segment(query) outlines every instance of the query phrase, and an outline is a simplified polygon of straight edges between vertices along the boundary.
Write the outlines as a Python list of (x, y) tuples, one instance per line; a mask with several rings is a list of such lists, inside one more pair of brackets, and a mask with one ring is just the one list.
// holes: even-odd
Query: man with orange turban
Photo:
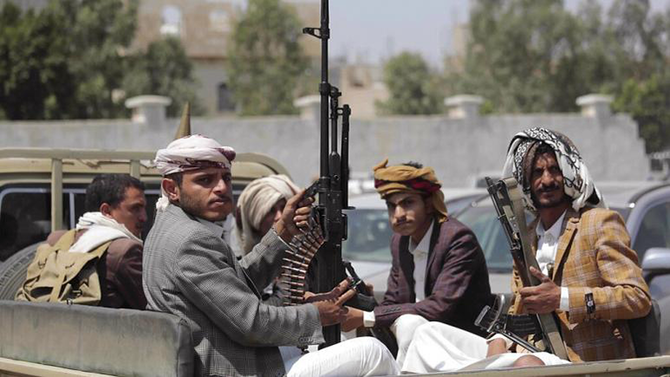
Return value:
[(432, 168), (415, 163), (387, 166), (388, 159), (374, 167), (375, 188), (387, 205), (389, 220), (394, 233), (391, 242), (392, 266), (384, 299), (371, 313), (349, 308), (348, 320), (344, 324), (344, 330), (360, 327), (390, 327), (398, 342), (398, 362), (402, 367), (406, 350), (410, 345), (414, 328), (429, 321), (437, 321), (449, 324), (477, 334), (482, 332), (473, 324), (482, 308), (491, 301), (488, 273), (483, 252), (473, 232), (459, 221), (448, 216), (441, 185)]

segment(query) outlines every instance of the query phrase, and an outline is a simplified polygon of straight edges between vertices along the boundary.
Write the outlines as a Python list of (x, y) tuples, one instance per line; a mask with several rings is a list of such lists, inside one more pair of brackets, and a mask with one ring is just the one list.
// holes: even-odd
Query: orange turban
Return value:
[(439, 222), (444, 222), (447, 217), (447, 210), (444, 201), (444, 196), (441, 190), (441, 184), (438, 180), (433, 169), (429, 167), (418, 168), (407, 165), (399, 165), (387, 166), (388, 158), (373, 168), (375, 181), (375, 187), (383, 199), (392, 194), (400, 192), (405, 192), (417, 194), (424, 196), (430, 196), (434, 209), (436, 210)]

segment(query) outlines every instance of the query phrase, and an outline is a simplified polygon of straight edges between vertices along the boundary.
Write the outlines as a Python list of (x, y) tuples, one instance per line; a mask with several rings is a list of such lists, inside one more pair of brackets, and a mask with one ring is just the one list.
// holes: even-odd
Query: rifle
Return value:
[[(539, 285), (540, 281), (530, 273), (529, 266), (540, 270), (530, 244), (523, 203), (523, 197), (517, 181), (514, 177), (505, 178), (494, 183), (489, 177), (485, 177), (487, 184), (487, 189), (492, 200), (499, 220), (509, 243), (512, 256), (523, 285), (525, 287)], [(561, 337), (556, 320), (553, 313), (536, 315), (542, 334), (543, 342), (548, 351), (563, 359), (568, 360), (567, 351)]]
[(373, 311), (378, 304), (372, 294), (368, 289), (364, 282), (358, 275), (350, 261), (343, 261), (343, 265), (347, 272), (351, 280), (350, 288), (356, 289), (357, 295), (348, 301), (346, 305), (365, 311)]
[[(379, 305), (373, 295), (373, 292), (370, 292), (364, 281), (359, 277), (352, 265), (350, 261), (343, 261), (343, 264), (351, 280), (350, 286), (357, 291), (357, 295), (348, 301), (346, 305), (365, 311), (373, 311), (375, 307)], [(369, 329), (369, 333), (383, 343), (388, 349), (394, 357), (397, 357), (398, 349), (398, 345), (395, 336), (389, 328), (373, 328)]]
[(525, 336), (541, 336), (541, 330), (536, 316), (528, 315), (512, 315), (506, 314), (511, 304), (506, 295), (502, 294), (496, 296), (496, 304), (494, 309), (487, 305), (483, 308), (475, 321), (475, 325), (490, 333), (497, 333), (527, 349), (532, 352), (541, 352), (541, 350), (526, 340)]
[[(349, 120), (351, 113), (349, 105), (339, 106), (340, 91), (328, 82), (328, 41), (330, 37), (328, 0), (321, 0), (321, 22), (319, 28), (305, 27), (302, 32), (321, 39), (322, 54), (321, 59), (321, 81), (319, 85), (319, 92), (321, 97), (320, 116), (320, 175), (316, 190), (319, 196), (318, 203), (315, 208), (316, 215), (319, 219), (319, 224), (323, 227), (324, 243), (313, 262), (314, 275), (311, 276), (310, 287), (317, 293), (329, 291), (345, 278), (341, 249), (343, 240), (347, 239), (347, 216), (341, 211), (348, 208), (348, 166)], [(340, 341), (340, 325), (325, 327), (323, 331), (325, 342), (322, 346), (327, 347)], [(341, 135), (338, 128), (338, 119), (342, 117)], [(342, 143), (337, 143), (340, 135)]]

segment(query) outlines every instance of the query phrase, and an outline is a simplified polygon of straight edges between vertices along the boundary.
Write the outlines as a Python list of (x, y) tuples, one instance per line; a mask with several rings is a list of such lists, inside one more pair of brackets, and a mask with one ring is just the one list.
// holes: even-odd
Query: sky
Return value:
[[(468, 21), (471, 0), (329, 0), (330, 9), (331, 37), (329, 46), (331, 58), (346, 57), (349, 62), (359, 62), (379, 64), (389, 57), (405, 51), (419, 52), (433, 67), (441, 68), (444, 55), (453, 52), (452, 39), (453, 26)], [(653, 11), (659, 11), (670, 8), (670, 0), (650, 0)], [(576, 11), (583, 0), (564, 0), (567, 8)], [(597, 0), (607, 10), (615, 0)], [(283, 0), (290, 3), (313, 2), (320, 3), (320, 0)], [(237, 3), (244, 7), (246, 0), (226, 0)], [(320, 25), (307, 25), (316, 27)]]
[[(331, 42), (331, 56), (345, 56), (352, 62), (360, 61), (368, 63), (378, 63), (389, 57), (404, 51), (420, 52), (435, 68), (441, 66), (444, 55), (452, 51), (452, 27), (459, 23), (468, 22), (470, 0), (330, 0)], [(653, 10), (660, 10), (670, 8), (670, 0), (651, 0)], [(576, 10), (582, 0), (564, 0), (568, 9)], [(614, 0), (599, 0), (606, 10)]]
[(454, 25), (467, 21), (469, 12), (468, 1), (463, 0), (331, 0), (330, 5), (331, 35), (331, 56), (345, 56), (351, 62), (377, 63), (389, 57), (404, 51), (420, 52), (431, 64), (438, 64), (446, 53), (451, 51), (451, 31)]

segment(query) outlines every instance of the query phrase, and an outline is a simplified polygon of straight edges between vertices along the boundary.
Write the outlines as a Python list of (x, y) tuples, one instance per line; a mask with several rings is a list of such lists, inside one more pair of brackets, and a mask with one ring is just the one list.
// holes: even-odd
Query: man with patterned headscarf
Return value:
[(561, 133), (543, 128), (532, 128), (519, 133), (512, 139), (502, 176), (514, 176), (522, 187), (527, 207), (537, 213), (537, 218), (530, 226), (531, 240), (541, 272), (531, 268), (531, 272), (542, 282), (538, 287), (523, 287), (515, 270), (513, 288), (516, 298), (512, 311), (544, 314), (556, 312), (560, 321), (561, 332), (571, 361), (590, 361), (631, 358), (636, 356), (627, 320), (644, 316), (650, 311), (651, 303), (649, 289), (644, 281), (636, 252), (630, 248), (630, 238), (622, 218), (617, 212), (606, 209), (602, 196), (595, 186), (577, 149), (570, 139)]
[[(503, 171), (503, 177), (514, 176), (522, 188), (527, 209), (537, 214), (537, 218), (531, 225), (531, 244), (541, 271), (531, 268), (530, 272), (542, 282), (535, 287), (523, 287), (515, 264), (513, 277), (514, 304), (510, 310), (512, 314), (530, 313), (539, 314), (556, 313), (569, 360), (573, 362), (632, 358), (636, 356), (630, 331), (626, 320), (643, 316), (649, 312), (651, 303), (648, 288), (642, 276), (636, 253), (630, 247), (630, 238), (619, 213), (604, 208), (604, 202), (574, 144), (563, 134), (543, 128), (534, 128), (519, 133), (512, 139)], [(503, 337), (497, 335), (488, 340), (474, 336), (467, 336), (450, 327), (419, 327), (409, 353), (419, 359), (412, 370), (417, 372), (458, 370), (464, 367), (486, 369), (514, 366), (555, 365), (569, 362), (547, 352), (525, 353), (507, 353), (514, 345)]]
[(398, 372), (395, 362), (382, 344), (374, 339), (356, 339), (302, 356), (297, 347), (323, 343), (322, 327), (340, 323), (344, 318), (343, 303), (355, 294), (345, 283), (330, 291), (330, 299), (303, 305), (280, 307), (264, 304), (256, 287), (265, 287), (278, 275), (282, 258), (290, 240), (301, 231), (297, 227), (306, 225), (312, 200), (303, 198), (302, 190), (288, 200), (278, 220), (254, 248), (239, 261), (221, 235), (223, 228), (217, 224), (233, 210), (230, 167), (236, 152), (212, 139), (194, 134), (177, 140), (157, 152), (155, 163), (163, 176), (161, 187), (163, 196), (157, 206), (156, 220), (148, 236), (144, 252), (143, 287), (146, 295), (148, 309), (177, 315), (188, 323), (195, 348), (195, 376), (273, 376), (390, 375)]
[(389, 220), (394, 233), (391, 242), (392, 266), (384, 299), (374, 312), (364, 312), (350, 308), (349, 320), (344, 324), (347, 330), (358, 326), (391, 328), (398, 342), (398, 362), (402, 367), (415, 328), (430, 321), (447, 323), (474, 333), (481, 333), (474, 324), (476, 317), (491, 298), (487, 267), (481, 247), (472, 231), (457, 220), (448, 216), (441, 185), (432, 168), (415, 163), (387, 166), (388, 159), (374, 167), (375, 187), (387, 205)]

